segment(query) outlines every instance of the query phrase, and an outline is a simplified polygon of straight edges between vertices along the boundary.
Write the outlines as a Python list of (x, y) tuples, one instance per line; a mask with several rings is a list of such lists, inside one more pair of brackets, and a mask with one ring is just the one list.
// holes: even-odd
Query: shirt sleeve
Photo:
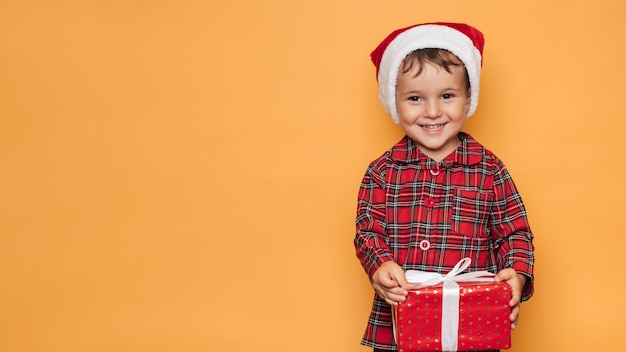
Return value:
[(525, 208), (520, 195), (512, 179), (505, 166), (499, 161), (494, 177), (494, 206), (491, 219), (492, 235), (496, 244), (497, 250), (496, 254), (498, 269), (513, 268), (518, 273), (527, 276), (526, 284), (522, 291), (522, 301), (528, 300), (534, 292), (534, 277), (533, 273), (534, 259), (533, 235), (530, 229)]
[(356, 235), (354, 241), (357, 256), (367, 274), (371, 278), (375, 271), (385, 262), (393, 260), (393, 255), (390, 248), (386, 228), (386, 208), (384, 184), (384, 174), (377, 168), (374, 162), (368, 168), (359, 188), (356, 221)]

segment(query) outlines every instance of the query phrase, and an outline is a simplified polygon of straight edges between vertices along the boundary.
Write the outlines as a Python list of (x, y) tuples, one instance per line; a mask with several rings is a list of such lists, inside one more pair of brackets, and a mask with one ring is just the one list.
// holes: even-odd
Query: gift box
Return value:
[(439, 279), (440, 283), (423, 285), (417, 289), (410, 291), (406, 300), (394, 307), (393, 313), (395, 336), (398, 350), (402, 352), (423, 351), (471, 351), (506, 349), (511, 348), (511, 323), (509, 318), (511, 310), (508, 303), (511, 297), (511, 287), (505, 282), (493, 282), (493, 278), (483, 280), (483, 282), (464, 282), (461, 278), (458, 283), (447, 277)]

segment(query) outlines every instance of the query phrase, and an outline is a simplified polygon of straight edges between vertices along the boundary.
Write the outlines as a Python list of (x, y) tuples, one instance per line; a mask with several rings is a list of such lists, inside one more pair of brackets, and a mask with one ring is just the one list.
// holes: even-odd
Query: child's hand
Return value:
[(389, 261), (382, 264), (372, 276), (372, 285), (378, 295), (386, 301), (390, 305), (394, 306), (401, 302), (404, 302), (408, 294), (408, 290), (414, 286), (407, 282), (404, 270), (396, 263), (392, 261)]
[(522, 289), (524, 288), (526, 281), (526, 276), (519, 274), (512, 268), (508, 268), (502, 270), (498, 272), (495, 278), (495, 282), (505, 281), (511, 286), (512, 292), (512, 297), (509, 303), (511, 310), (510, 321), (511, 319), (511, 328), (515, 329), (517, 325), (519, 319), (519, 315), (521, 299)]

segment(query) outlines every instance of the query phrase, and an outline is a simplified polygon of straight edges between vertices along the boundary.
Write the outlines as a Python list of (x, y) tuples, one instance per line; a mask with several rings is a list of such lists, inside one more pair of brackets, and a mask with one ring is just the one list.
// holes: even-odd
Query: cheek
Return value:
[(398, 105), (397, 110), (400, 121), (411, 123), (416, 119), (419, 114), (419, 113), (416, 109), (406, 105)]

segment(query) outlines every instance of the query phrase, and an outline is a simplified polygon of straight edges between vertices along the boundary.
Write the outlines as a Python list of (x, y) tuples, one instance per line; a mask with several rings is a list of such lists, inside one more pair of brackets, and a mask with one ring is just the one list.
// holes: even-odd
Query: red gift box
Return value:
[[(459, 282), (453, 284), (453, 289), (458, 291), (457, 298), (452, 298), (453, 304), (457, 304), (458, 312), (450, 313), (450, 308), (445, 309), (445, 301), (451, 292), (447, 290), (444, 298), (444, 283), (423, 287), (410, 291), (406, 300), (394, 308), (394, 326), (397, 346), (400, 352), (423, 351), (444, 351), (444, 346), (450, 346), (450, 341), (455, 339), (454, 344), (457, 350), (483, 350), (506, 349), (511, 348), (511, 337), (510, 308), (508, 304), (511, 297), (511, 288), (506, 282)], [(447, 284), (446, 290), (450, 289)], [(458, 325), (458, 329), (453, 328)]]

